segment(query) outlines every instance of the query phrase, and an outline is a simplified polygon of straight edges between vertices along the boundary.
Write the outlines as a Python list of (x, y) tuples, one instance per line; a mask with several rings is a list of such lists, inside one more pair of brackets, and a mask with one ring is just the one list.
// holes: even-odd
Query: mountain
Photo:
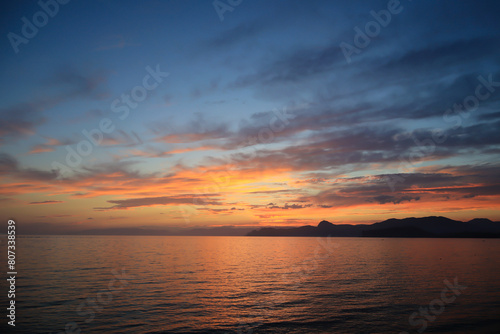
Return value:
[(252, 231), (247, 234), (249, 236), (315, 236), (324, 237), (328, 236), (337, 237), (421, 237), (431, 238), (433, 237), (446, 238), (500, 238), (500, 222), (492, 222), (491, 220), (483, 218), (478, 218), (465, 222), (454, 220), (444, 217), (431, 216), (429, 217), (396, 219), (394, 218), (369, 225), (361, 225), (333, 224), (327, 221), (322, 221), (315, 227), (311, 225), (294, 228), (274, 228), (270, 227)]

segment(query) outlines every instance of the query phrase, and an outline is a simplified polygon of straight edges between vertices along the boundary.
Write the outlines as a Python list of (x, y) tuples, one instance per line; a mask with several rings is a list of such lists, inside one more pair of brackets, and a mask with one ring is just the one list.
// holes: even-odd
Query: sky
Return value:
[(315, 225), (323, 219), (336, 223), (372, 223), (386, 219), (438, 215), (464, 221), (479, 217), (500, 221), (500, 4), (496, 1), (278, 1), (225, 0), (208, 1), (110, 1), (45, 0), (1, 3), (0, 81), (0, 214), (3, 220), (14, 219), (32, 232), (74, 231), (122, 227), (161, 228), (285, 226)]

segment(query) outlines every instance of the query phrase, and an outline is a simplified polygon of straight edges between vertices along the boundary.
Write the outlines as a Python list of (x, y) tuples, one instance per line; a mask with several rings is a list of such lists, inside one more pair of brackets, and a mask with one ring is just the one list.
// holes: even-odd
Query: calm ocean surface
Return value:
[[(26, 236), (17, 238), (16, 326), (15, 333), (106, 333), (398, 333), (402, 332), (416, 333), (425, 327), (425, 333), (500, 333), (500, 239), (462, 239), (295, 238), (245, 237), (139, 237), (117, 236)], [(444, 280), (451, 286), (459, 283), (453, 292)], [(2, 292), (7, 289), (3, 279)]]

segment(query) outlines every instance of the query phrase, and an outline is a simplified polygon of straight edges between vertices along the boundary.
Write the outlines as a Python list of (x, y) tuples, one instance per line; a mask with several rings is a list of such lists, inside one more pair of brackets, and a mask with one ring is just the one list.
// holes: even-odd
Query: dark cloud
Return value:
[(46, 201), (31, 202), (28, 204), (52, 204), (63, 203), (63, 201), (58, 201), (48, 200)]
[(500, 119), (500, 111), (495, 112), (479, 115), (478, 118), (481, 121), (487, 121)]
[(441, 44), (425, 46), (419, 49), (412, 50), (397, 58), (391, 60), (378, 70), (384, 72), (395, 72), (399, 71), (412, 72), (439, 70), (441, 73), (451, 68), (455, 70), (454, 66), (461, 65), (468, 65), (473, 62), (494, 57), (500, 50), (500, 38), (484, 37), (478, 37), (471, 39), (462, 39), (451, 41), (447, 41)]
[(16, 139), (20, 137), (34, 134), (37, 126), (42, 124), (47, 120), (41, 113), (46, 109), (55, 106), (59, 101), (55, 99), (38, 99), (31, 102), (19, 104), (8, 108), (0, 109), (0, 143), (8, 139)]
[[(312, 202), (321, 207), (347, 207), (371, 203), (386, 204), (390, 203), (399, 204), (412, 201), (431, 202), (438, 200), (449, 199), (472, 198), (479, 199), (484, 196), (500, 196), (500, 177), (497, 171), (500, 166), (496, 164), (485, 164), (483, 165), (474, 165), (434, 168), (433, 172), (397, 174), (382, 174), (360, 178), (349, 178), (339, 179), (327, 188), (312, 196), (303, 196), (298, 199)], [(396, 191), (392, 191), (389, 180), (398, 180)]]
[(122, 209), (126, 209), (136, 207), (163, 205), (183, 205), (181, 204), (190, 205), (223, 205), (220, 201), (215, 198), (219, 195), (217, 194), (207, 194), (201, 195), (185, 194), (187, 195), (154, 197), (134, 198), (122, 200), (109, 200), (108, 202), (115, 205), (108, 207), (98, 207), (94, 209), (100, 211)]
[(8, 154), (4, 153), (0, 153), (0, 174), (7, 174), (17, 170), (18, 166), (18, 163), (16, 159), (12, 156)]
[(231, 84), (232, 87), (242, 88), (243, 87), (256, 84), (265, 86), (270, 85), (302, 81), (318, 75), (322, 75), (332, 70), (337, 66), (345, 66), (345, 59), (339, 48), (338, 43), (333, 43), (322, 47), (312, 48), (301, 48), (294, 51), (285, 53), (276, 59), (264, 64), (252, 74), (248, 74), (241, 77)]
[(312, 206), (312, 204), (303, 204), (305, 205), (297, 204), (292, 204), (290, 205), (287, 203), (286, 202), (284, 206), (280, 206), (273, 204), (275, 203), (269, 203), (267, 207), (269, 209), (281, 209), (285, 210), (292, 209), (300, 209), (307, 208)]
[(49, 90), (44, 97), (33, 97), (29, 101), (1, 109), (0, 110), (0, 143), (7, 139), (16, 139), (22, 136), (30, 135), (34, 134), (37, 126), (44, 124), (49, 117), (43, 113), (64, 102), (77, 98), (102, 98), (105, 93), (98, 89), (105, 80), (104, 74), (84, 74), (71, 70), (66, 69), (59, 72), (53, 77), (43, 84), (49, 88), (61, 88), (62, 92), (55, 94)]
[(50, 171), (46, 171), (33, 168), (24, 168), (20, 166), (17, 160), (12, 156), (8, 154), (4, 153), (0, 153), (0, 174), (9, 175), (16, 178), (21, 179), (33, 180), (42, 181), (48, 181), (55, 180), (59, 176), (58, 172), (54, 170)]
[(48, 81), (49, 84), (62, 90), (61, 98), (67, 99), (74, 98), (82, 98), (101, 99), (108, 96), (106, 90), (104, 90), (103, 85), (107, 80), (107, 74), (102, 71), (95, 71), (89, 72), (70, 67), (62, 68)]
[[(277, 169), (290, 168), (295, 171), (334, 169), (350, 164), (354, 168), (363, 168), (370, 164), (378, 163), (387, 164), (408, 161), (417, 166), (421, 163), (431, 160), (438, 160), (462, 155), (464, 150), (470, 150), (477, 153), (487, 152), (500, 144), (500, 136), (498, 132), (500, 121), (490, 123), (481, 123), (455, 129), (446, 128), (442, 129), (430, 129), (426, 128), (409, 131), (392, 125), (380, 124), (353, 126), (342, 129), (318, 131), (307, 137), (303, 137), (294, 144), (287, 142), (291, 137), (281, 138), (287, 147), (274, 150), (263, 148), (251, 150), (245, 149), (231, 155), (231, 160), (237, 162), (240, 168), (260, 168), (264, 167)], [(295, 125), (297, 129), (314, 129), (315, 123), (303, 118), (297, 118), (294, 122), (305, 122), (301, 125)]]
[(387, 195), (381, 195), (373, 198), (373, 200), (380, 204), (384, 204), (389, 203), (398, 204), (407, 201), (409, 202), (413, 200), (416, 201), (420, 200), (419, 196), (414, 197), (410, 196), (404, 196), (398, 197)]

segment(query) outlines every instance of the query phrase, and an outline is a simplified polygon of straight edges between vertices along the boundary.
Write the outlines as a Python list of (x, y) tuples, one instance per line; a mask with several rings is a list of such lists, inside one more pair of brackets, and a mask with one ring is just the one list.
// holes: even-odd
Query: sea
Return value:
[(290, 237), (122, 236), (18, 236), (16, 243), (15, 326), (8, 325), (7, 281), (3, 278), (1, 286), (3, 298), (2, 333), (308, 333), (500, 333), (500, 239), (338, 238)]

